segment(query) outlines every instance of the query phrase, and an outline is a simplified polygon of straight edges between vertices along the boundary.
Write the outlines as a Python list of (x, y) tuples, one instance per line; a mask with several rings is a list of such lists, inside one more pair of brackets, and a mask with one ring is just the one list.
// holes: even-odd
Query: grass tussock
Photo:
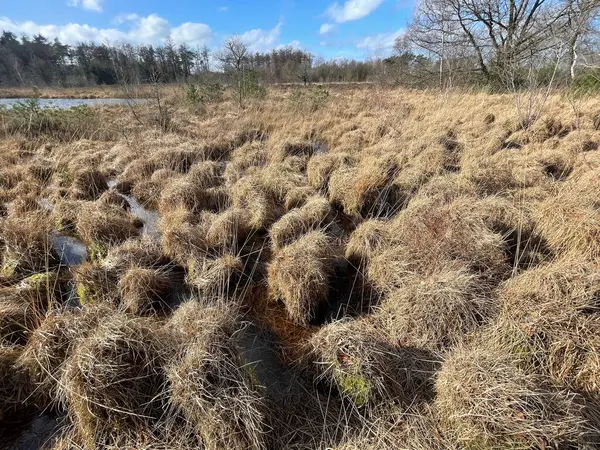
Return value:
[(316, 317), (319, 311), (327, 301), (330, 278), (333, 272), (335, 259), (338, 253), (336, 246), (332, 238), (320, 231), (314, 231), (306, 234), (291, 244), (285, 247), (275, 254), (268, 268), (268, 284), (274, 295), (283, 301), (290, 318), (300, 324), (306, 324)]
[(165, 361), (169, 340), (166, 336), (162, 336), (157, 323), (149, 318), (134, 318), (124, 315), (116, 315), (100, 323), (93, 333), (77, 343), (69, 360), (64, 369), (60, 382), (60, 396), (67, 406), (74, 422), (82, 434), (87, 446), (91, 448), (104, 445), (114, 439), (112, 431), (114, 427), (121, 428), (127, 423), (134, 430), (157, 421), (162, 414), (163, 402), (160, 396), (165, 380), (161, 368)]
[(555, 388), (536, 376), (525, 372), (518, 367), (514, 358), (502, 351), (489, 346), (457, 346), (445, 360), (436, 380), (436, 403), (444, 424), (462, 445), (476, 445), (497, 448), (529, 448), (532, 443), (539, 446), (549, 445), (553, 446), (591, 444), (587, 439), (587, 424), (578, 398), (575, 394)]
[(120, 207), (103, 203), (89, 203), (83, 205), (79, 211), (79, 216), (76, 227), (77, 234), (89, 245), (95, 245), (102, 257), (106, 256), (108, 247), (120, 244), (135, 236), (139, 233), (132, 216), (123, 211)]
[(310, 346), (323, 376), (336, 386), (342, 396), (350, 400), (356, 407), (373, 406), (382, 401), (397, 401), (406, 406), (424, 399), (431, 395), (431, 378), (435, 370), (436, 360), (434, 355), (411, 345), (390, 339), (368, 319), (359, 319), (345, 322), (335, 322), (324, 327), (311, 338)]
[(38, 316), (32, 305), (24, 301), (20, 298), (19, 293), (11, 288), (2, 288), (3, 291), (0, 298), (0, 342), (7, 345), (17, 344), (22, 345), (26, 343), (30, 333), (34, 330), (38, 320)]
[(599, 382), (597, 353), (600, 345), (598, 324), (595, 315), (599, 308), (600, 280), (598, 273), (598, 262), (581, 259), (565, 258), (554, 262), (543, 265), (519, 275), (503, 285), (500, 295), (502, 310), (499, 324), (494, 331), (498, 339), (506, 344), (519, 358), (522, 366), (595, 398)]
[(465, 267), (455, 266), (417, 276), (410, 276), (405, 279), (403, 286), (392, 292), (381, 301), (376, 315), (377, 319), (390, 334), (391, 339), (407, 339), (420, 345), (434, 349), (440, 349), (453, 346), (465, 336), (495, 316), (498, 306), (489, 297), (488, 292), (475, 274), (470, 273)]
[(160, 270), (134, 267), (126, 271), (119, 281), (119, 287), (123, 304), (127, 312), (137, 315), (150, 315), (162, 312), (168, 309), (168, 298), (171, 288), (171, 283), (167, 274), (161, 272)]
[(84, 169), (75, 174), (72, 182), (70, 195), (72, 199), (81, 200), (96, 200), (101, 196), (103, 192), (108, 190), (108, 186), (106, 178), (101, 172), (91, 169)]
[[(245, 364), (236, 340), (235, 334), (241, 325), (234, 314), (223, 312), (214, 308), (197, 312), (198, 305), (190, 305), (177, 316), (176, 323), (194, 321), (201, 327), (195, 328), (195, 334), (183, 348), (181, 357), (166, 370), (170, 385), (171, 397), (174, 407), (182, 412), (186, 419), (209, 449), (232, 448), (244, 448), (261, 449), (268, 448), (268, 411), (263, 389), (258, 380), (252, 365)], [(195, 317), (184, 317), (193, 312)]]
[(58, 395), (61, 377), (66, 364), (71, 355), (78, 339), (82, 339), (96, 327), (105, 311), (95, 309), (88, 311), (53, 311), (46, 316), (36, 329), (32, 332), (24, 349), (17, 362), (18, 367), (32, 384), (32, 399), (40, 410), (59, 406), (60, 399)]
[(34, 212), (21, 215), (10, 215), (2, 221), (2, 226), (0, 230), (0, 242), (3, 246), (1, 275), (5, 277), (25, 277), (34, 273), (43, 272), (57, 263), (57, 258), (52, 248), (49, 236), (49, 222), (43, 213)]
[(329, 203), (325, 198), (319, 197), (315, 197), (310, 199), (302, 206), (287, 213), (271, 226), (270, 231), (271, 242), (274, 250), (279, 250), (295, 241), (303, 235), (311, 231), (319, 229), (326, 229), (332, 219), (332, 209)]
[(23, 350), (19, 347), (0, 345), (0, 373), (2, 381), (0, 388), (0, 423), (6, 420), (12, 419), (14, 415), (19, 413), (21, 409), (25, 407), (30, 394), (29, 387), (22, 375), (17, 366), (17, 362)]

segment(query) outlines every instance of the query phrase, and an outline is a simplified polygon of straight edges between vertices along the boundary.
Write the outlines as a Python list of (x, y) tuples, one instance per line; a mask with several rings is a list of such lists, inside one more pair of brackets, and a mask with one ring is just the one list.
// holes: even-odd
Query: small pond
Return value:
[[(72, 107), (84, 105), (91, 106), (116, 105), (135, 105), (146, 102), (146, 99), (109, 98), (103, 98), (101, 99), (38, 99), (37, 101), (40, 107), (52, 107), (56, 108), (67, 109)], [(0, 98), (0, 107), (3, 106), (10, 109), (14, 104), (19, 102), (23, 103), (28, 101), (30, 99), (24, 98)]]

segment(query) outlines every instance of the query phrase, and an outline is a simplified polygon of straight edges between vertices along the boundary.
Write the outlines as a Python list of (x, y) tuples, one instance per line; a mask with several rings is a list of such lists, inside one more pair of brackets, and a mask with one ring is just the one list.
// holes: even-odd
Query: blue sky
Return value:
[(240, 35), (253, 51), (267, 51), (282, 45), (291, 45), (305, 49), (325, 58), (365, 58), (375, 54), (389, 53), (396, 37), (401, 35), (411, 17), (414, 0), (342, 0), (337, 2), (325, 0), (170, 0), (0, 0), (0, 29), (30, 35), (39, 33), (72, 44), (80, 41), (145, 43), (160, 44), (169, 36), (177, 43), (185, 42), (193, 47), (205, 44), (214, 49), (218, 48), (226, 38), (234, 34)]

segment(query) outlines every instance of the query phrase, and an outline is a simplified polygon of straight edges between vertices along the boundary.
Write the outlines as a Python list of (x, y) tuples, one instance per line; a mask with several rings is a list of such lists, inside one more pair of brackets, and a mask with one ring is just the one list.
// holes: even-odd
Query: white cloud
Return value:
[(178, 44), (185, 43), (193, 47), (205, 45), (211, 40), (213, 33), (211, 29), (208, 25), (200, 23), (193, 23), (187, 22), (171, 30), (171, 36), (174, 42)]
[(255, 29), (245, 32), (240, 35), (240, 39), (246, 44), (251, 52), (262, 52), (267, 51), (275, 47), (275, 43), (279, 40), (283, 23), (279, 22), (274, 28), (269, 30)]
[(69, 0), (68, 4), (69, 6), (78, 7), (89, 10), (98, 12), (102, 11), (102, 0)]
[(328, 33), (335, 29), (335, 24), (325, 23), (321, 25), (319, 32), (319, 34), (323, 35)]
[(224, 12), (222, 13), (228, 12), (229, 8), (226, 6), (222, 6), (218, 8), (219, 13), (220, 12)]
[(164, 40), (170, 35), (171, 27), (167, 20), (155, 14), (150, 14), (149, 16), (143, 17), (136, 21), (134, 27), (130, 33), (133, 36), (140, 42), (159, 42)]
[(114, 42), (122, 42), (136, 44), (163, 44), (170, 35), (176, 44), (187, 43), (193, 46), (207, 44), (212, 40), (213, 33), (209, 26), (201, 23), (185, 23), (175, 27), (171, 26), (167, 20), (155, 14), (144, 17), (133, 17), (121, 23), (127, 23), (126, 29), (114, 28), (98, 28), (83, 24), (71, 23), (64, 25), (39, 25), (32, 21), (16, 22), (4, 17), (0, 17), (0, 30), (10, 31), (18, 35), (26, 34), (30, 36), (41, 34), (51, 39), (58, 38), (61, 42), (72, 45), (81, 42), (91, 42), (101, 43), (105, 41)]
[(298, 40), (293, 40), (286, 44), (281, 44), (275, 47), (274, 48), (278, 50), (288, 47), (293, 47), (291, 48), (302, 50), (304, 49), (300, 41)]
[(390, 51), (393, 47), (396, 39), (401, 36), (406, 32), (403, 28), (396, 31), (388, 33), (383, 33), (375, 35), (365, 37), (359, 40), (355, 46), (359, 49), (363, 49), (369, 51), (382, 51), (386, 52)]
[(137, 14), (133, 13), (123, 13), (125, 14), (120, 14), (117, 16), (113, 18), (112, 22), (116, 24), (122, 24), (128, 22), (133, 22), (139, 20), (140, 18)]
[(347, 0), (341, 7), (337, 2), (331, 5), (327, 10), (325, 14), (336, 22), (341, 23), (360, 19), (368, 15), (380, 6), (384, 0)]

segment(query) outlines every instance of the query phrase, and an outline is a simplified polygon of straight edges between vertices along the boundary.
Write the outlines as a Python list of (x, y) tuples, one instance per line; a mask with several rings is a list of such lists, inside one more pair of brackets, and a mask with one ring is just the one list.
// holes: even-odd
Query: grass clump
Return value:
[(157, 323), (147, 318), (135, 318), (119, 314), (106, 317), (91, 334), (77, 343), (69, 360), (64, 368), (60, 383), (60, 396), (68, 407), (71, 418), (86, 442), (86, 446), (93, 448), (109, 444), (118, 434), (113, 430), (138, 430), (157, 422), (161, 415), (164, 406), (160, 396), (165, 380), (162, 368), (167, 356), (166, 351), (169, 341), (168, 337), (161, 334)]
[(49, 236), (49, 222), (44, 214), (34, 212), (17, 216), (11, 215), (4, 220), (0, 229), (0, 242), (3, 246), (2, 274), (6, 277), (23, 277), (35, 273), (40, 273), (55, 266), (58, 261), (52, 248)]
[(331, 206), (325, 198), (316, 197), (308, 200), (304, 206), (293, 210), (284, 215), (275, 223), (271, 226), (270, 233), (271, 240), (274, 250), (278, 250), (291, 243), (303, 235), (313, 230), (321, 228), (326, 229), (331, 220), (332, 212)]
[(83, 338), (92, 331), (99, 322), (106, 311), (93, 309), (91, 310), (68, 310), (62, 311), (56, 310), (49, 313), (35, 330), (31, 334), (22, 354), (17, 362), (18, 366), (32, 383), (32, 399), (38, 408), (43, 410), (49, 407), (60, 407), (58, 393), (61, 376), (68, 359), (69, 359), (78, 340)]
[(106, 178), (101, 172), (91, 169), (83, 169), (75, 174), (70, 190), (70, 195), (72, 199), (81, 200), (97, 200), (102, 194), (104, 192), (108, 190), (108, 186)]
[(289, 317), (298, 324), (307, 324), (316, 317), (327, 301), (330, 278), (333, 272), (337, 250), (332, 238), (320, 231), (313, 231), (301, 237), (293, 243), (285, 247), (275, 254), (268, 268), (268, 283), (273, 295), (280, 299), (284, 302)]
[(230, 254), (226, 254), (215, 258), (207, 257), (200, 261), (190, 261), (189, 266), (188, 277), (189, 283), (199, 290), (207, 299), (213, 299), (228, 298), (234, 295), (238, 289), (243, 288), (245, 266), (244, 262), (240, 256)]
[[(262, 386), (258, 385), (256, 377), (252, 375), (251, 366), (245, 365), (240, 349), (237, 345), (235, 335), (240, 326), (234, 313), (220, 311), (214, 308), (196, 312), (199, 306), (189, 307), (180, 313), (177, 322), (192, 320), (201, 326), (195, 327), (195, 334), (183, 348), (181, 356), (172, 363), (167, 370), (173, 405), (182, 412), (189, 423), (195, 430), (208, 449), (235, 448), (245, 448), (260, 449), (268, 448), (267, 421), (268, 411)], [(181, 317), (193, 312), (194, 317)]]
[(433, 354), (409, 345), (393, 342), (367, 318), (347, 321), (335, 322), (325, 326), (310, 338), (310, 346), (322, 373), (340, 392), (342, 396), (352, 401), (357, 407), (374, 406), (379, 402), (397, 401), (407, 406), (416, 401), (421, 401), (431, 395), (431, 380), (436, 364)]
[(3, 382), (0, 386), (0, 423), (13, 419), (27, 404), (28, 398), (30, 394), (29, 385), (18, 368), (17, 362), (22, 352), (21, 348), (10, 346), (0, 345), (0, 378)]
[(97, 262), (93, 263), (86, 262), (74, 269), (76, 290), (79, 302), (83, 305), (107, 304), (114, 305), (118, 304), (119, 298), (117, 286), (118, 280), (118, 272), (112, 268), (101, 265)]
[(489, 292), (475, 274), (469, 272), (467, 268), (459, 266), (438, 269), (422, 275), (408, 276), (401, 287), (393, 291), (382, 300), (378, 308), (377, 317), (383, 329), (387, 331), (392, 339), (407, 339), (420, 345), (434, 349), (440, 349), (450, 347), (460, 340), (466, 335), (495, 316), (499, 307), (489, 296)]
[(468, 446), (494, 448), (530, 448), (532, 444), (539, 446), (587, 445), (586, 421), (577, 395), (551, 386), (542, 378), (525, 372), (517, 366), (515, 358), (501, 350), (481, 342), (473, 345), (458, 345), (443, 363), (436, 381), (436, 405), (439, 410), (443, 423), (462, 445)]
[(119, 279), (119, 287), (123, 304), (126, 310), (132, 314), (141, 315), (150, 315), (165, 311), (168, 307), (168, 299), (171, 288), (171, 283), (167, 274), (155, 269), (141, 268), (131, 268)]
[(11, 288), (2, 288), (0, 295), (0, 343), (11, 345), (23, 345), (26, 343), (30, 333), (36, 327), (39, 317), (32, 305), (22, 299), (19, 294), (18, 290)]
[(92, 252), (102, 257), (106, 256), (109, 247), (120, 244), (132, 237), (138, 235), (138, 229), (133, 222), (133, 217), (122, 210), (121, 208), (101, 203), (90, 203), (82, 205), (76, 227), (77, 233), (84, 241), (92, 246)]

